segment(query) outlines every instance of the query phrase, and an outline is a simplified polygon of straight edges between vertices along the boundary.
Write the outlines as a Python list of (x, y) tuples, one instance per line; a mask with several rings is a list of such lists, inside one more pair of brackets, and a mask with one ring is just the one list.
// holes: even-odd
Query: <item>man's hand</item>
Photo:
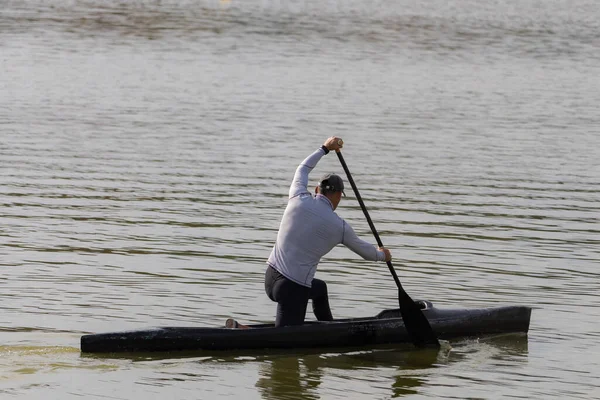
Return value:
[(385, 254), (385, 261), (388, 262), (392, 260), (392, 257), (390, 252), (387, 248), (383, 247), (379, 247), (378, 249), (379, 251), (383, 251)]
[(329, 138), (325, 141), (324, 146), (330, 151), (339, 151), (343, 146), (343, 140), (338, 137), (334, 136)]

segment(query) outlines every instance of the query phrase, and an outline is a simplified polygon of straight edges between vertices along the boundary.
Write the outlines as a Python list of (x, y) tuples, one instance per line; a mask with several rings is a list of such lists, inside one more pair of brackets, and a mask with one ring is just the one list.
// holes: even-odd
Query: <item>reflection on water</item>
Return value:
[[(400, 351), (384, 350), (382, 351), (364, 351), (344, 353), (332, 353), (301, 356), (287, 356), (275, 357), (267, 362), (262, 363), (260, 370), (260, 378), (256, 384), (265, 399), (287, 399), (298, 398), (298, 393), (303, 398), (316, 399), (333, 389), (329, 386), (320, 391), (316, 391), (324, 380), (329, 381), (333, 376), (343, 380), (350, 379), (362, 379), (367, 385), (389, 379), (390, 375), (395, 375), (387, 389), (392, 392), (394, 397), (417, 393), (416, 388), (427, 381), (427, 368), (432, 368), (439, 358), (438, 352), (434, 350), (406, 350)], [(342, 393), (333, 394), (333, 397), (340, 397), (364, 389), (360, 387), (351, 388), (347, 387)], [(377, 377), (377, 371), (381, 371), (381, 377)]]
[(321, 398), (315, 390), (321, 383), (322, 374), (318, 369), (302, 364), (300, 358), (294, 357), (281, 357), (262, 364), (260, 370), (261, 377), (256, 384), (265, 399), (290, 399), (299, 397), (309, 399), (316, 399)]
[[(442, 390), (447, 386), (438, 369), (456, 364), (460, 370), (469, 365), (478, 364), (482, 366), (486, 364), (501, 367), (510, 363), (513, 367), (527, 361), (527, 338), (514, 335), (507, 335), (474, 342), (457, 343), (441, 350), (403, 348), (316, 354), (286, 355), (268, 357), (259, 365), (259, 378), (256, 384), (264, 399), (289, 399), (301, 397), (309, 399), (326, 398), (344, 398), (359, 395), (372, 395), (376, 392), (388, 397), (402, 397), (420, 393), (422, 387), (431, 384)], [(481, 368), (484, 374), (486, 368)]]

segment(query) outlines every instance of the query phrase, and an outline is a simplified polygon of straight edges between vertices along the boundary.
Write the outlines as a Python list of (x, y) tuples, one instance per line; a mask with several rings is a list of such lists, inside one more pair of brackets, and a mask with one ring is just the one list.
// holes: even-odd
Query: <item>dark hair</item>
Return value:
[(330, 193), (341, 192), (345, 197), (344, 188), (344, 184), (342, 179), (339, 175), (333, 174), (325, 174), (321, 179), (319, 186), (319, 190), (322, 195), (326, 195)]

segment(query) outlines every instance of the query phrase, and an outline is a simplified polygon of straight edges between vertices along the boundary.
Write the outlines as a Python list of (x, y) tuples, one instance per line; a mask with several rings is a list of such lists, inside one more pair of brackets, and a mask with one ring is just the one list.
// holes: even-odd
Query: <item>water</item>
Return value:
[[(271, 399), (412, 398), (600, 398), (600, 335), (598, 298), (600, 145), (598, 107), (600, 100), (600, 7), (592, 0), (379, 2), (287, 1), (29, 1), (3, 1), (0, 13), (0, 361), (0, 395), (4, 398), (50, 399), (99, 398), (121, 399), (238, 397)], [(530, 335), (454, 342), (451, 350), (434, 354), (405, 347), (369, 350), (345, 349), (264, 354), (236, 354), (119, 358), (81, 355), (78, 348), (80, 334), (163, 325), (218, 326), (230, 315), (246, 323), (272, 321), (275, 307), (263, 292), (264, 263), (275, 238), (291, 177), (298, 162), (333, 134), (345, 138), (344, 156), (407, 291), (415, 298), (430, 299), (439, 307), (523, 304), (534, 307)], [(397, 305), (396, 288), (384, 264), (365, 262), (341, 246), (324, 258), (316, 275), (328, 282), (335, 317), (367, 316)], [(373, 239), (352, 195), (337, 210), (364, 239)], [(321, 172), (342, 172), (335, 156), (323, 158), (310, 182), (313, 186)]]

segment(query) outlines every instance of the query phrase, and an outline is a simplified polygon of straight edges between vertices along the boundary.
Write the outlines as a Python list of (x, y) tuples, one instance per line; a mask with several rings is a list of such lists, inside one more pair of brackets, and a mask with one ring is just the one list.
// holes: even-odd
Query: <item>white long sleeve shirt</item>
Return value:
[(287, 278), (301, 285), (310, 287), (320, 259), (338, 244), (343, 244), (366, 260), (375, 261), (385, 261), (385, 253), (379, 250), (373, 245), (358, 238), (352, 227), (334, 212), (333, 206), (328, 198), (319, 194), (313, 195), (307, 190), (309, 174), (321, 158), (326, 154), (324, 148), (320, 148), (305, 159), (297, 168), (289, 192), (289, 201), (282, 218), (276, 242), (267, 262), (271, 266)]

